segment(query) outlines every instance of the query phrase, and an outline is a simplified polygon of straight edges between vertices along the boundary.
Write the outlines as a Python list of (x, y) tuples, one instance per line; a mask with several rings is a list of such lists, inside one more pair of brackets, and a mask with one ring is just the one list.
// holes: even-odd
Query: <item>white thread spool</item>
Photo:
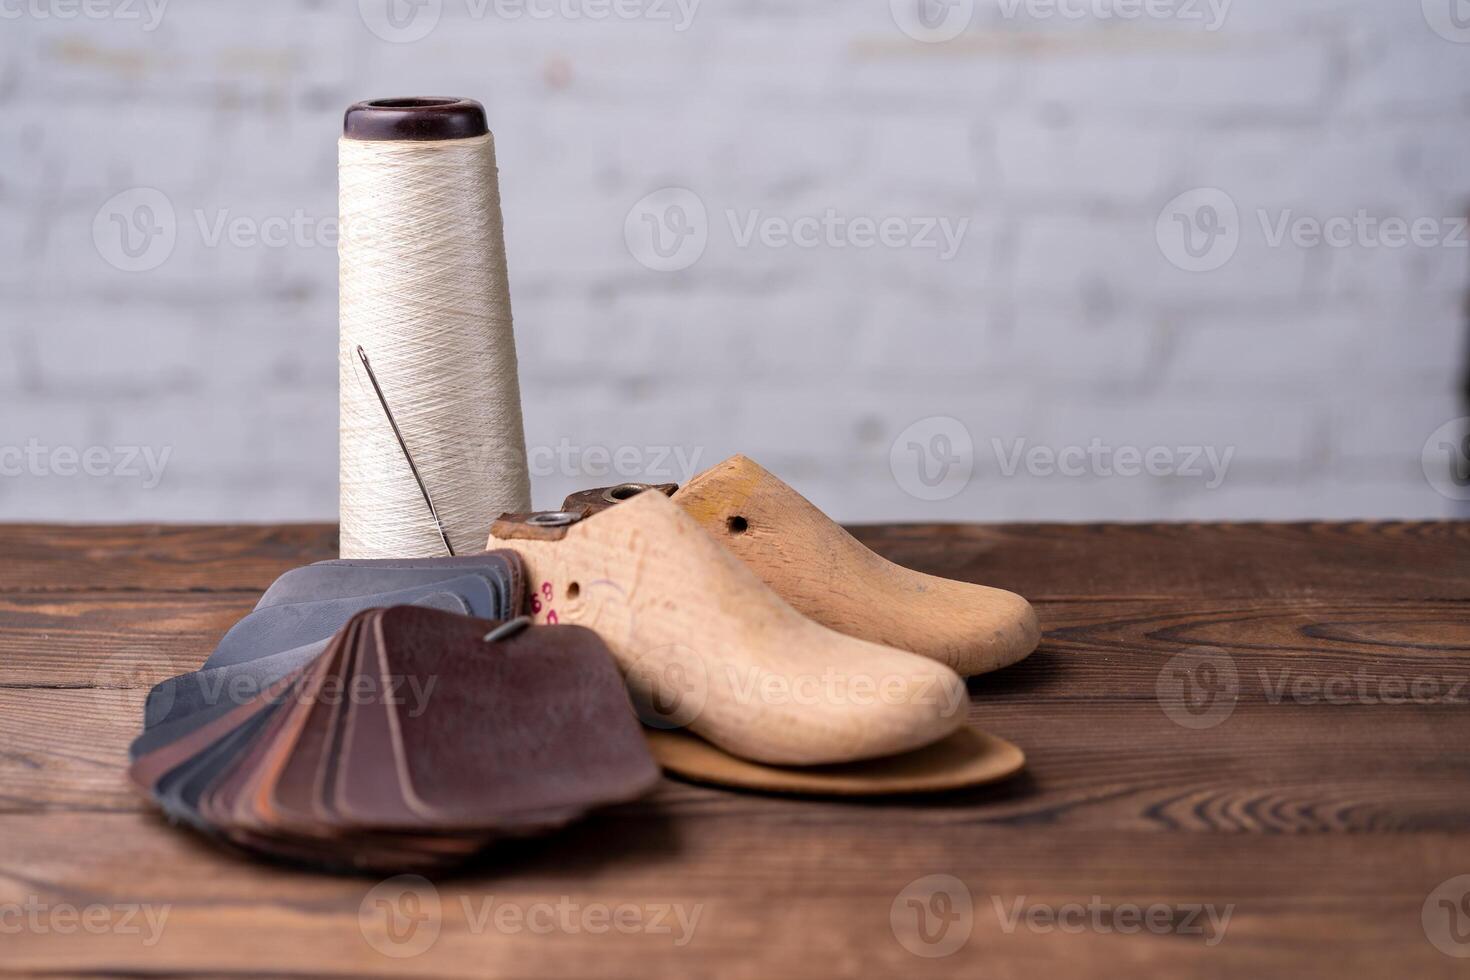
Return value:
[(356, 104), (347, 111), (339, 152), (340, 218), (340, 550), (343, 558), (444, 556), (446, 546), (356, 350), (363, 347), (455, 553), (482, 551), (492, 522), (501, 513), (531, 509), (494, 146), (480, 103), (462, 99), (390, 99)]

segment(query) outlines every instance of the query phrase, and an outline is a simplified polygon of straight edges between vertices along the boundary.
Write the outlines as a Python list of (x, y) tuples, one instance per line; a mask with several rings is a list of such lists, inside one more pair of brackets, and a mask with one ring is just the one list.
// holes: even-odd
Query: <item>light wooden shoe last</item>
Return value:
[(745, 456), (735, 456), (698, 475), (671, 497), (707, 532), (727, 547), (779, 595), (806, 616), (837, 631), (932, 658), (967, 676), (995, 670), (1024, 658), (1036, 648), (1041, 634), (1035, 612), (1024, 598), (1004, 590), (927, 575), (893, 563), (872, 552), (790, 487)]
[(672, 727), (682, 725), (735, 756), (777, 765), (813, 765), (855, 761), (910, 751), (948, 736), (964, 724), (968, 700), (962, 679), (932, 660), (835, 632), (801, 615), (662, 493), (643, 493), (587, 517), (588, 508), (562, 515), (505, 515), (492, 526), (489, 548), (514, 548), (525, 562), (536, 622), (576, 623), (596, 630), (620, 663), (635, 701)]

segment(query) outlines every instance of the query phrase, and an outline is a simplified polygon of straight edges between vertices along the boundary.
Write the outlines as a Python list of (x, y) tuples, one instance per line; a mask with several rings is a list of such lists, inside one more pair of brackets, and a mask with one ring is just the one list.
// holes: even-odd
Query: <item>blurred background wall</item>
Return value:
[(554, 505), (567, 490), (643, 476), (677, 480), (738, 450), (753, 456), (844, 520), (1443, 517), (1470, 495), (1463, 417), (1470, 145), (1470, 5), (1460, 0), (573, 0), (385, 0), (249, 3), (202, 0), (0, 0), (0, 517), (81, 520), (333, 519), (336, 512), (335, 144), (343, 108), (355, 99), (408, 94), (468, 95), (485, 102), (497, 141), (536, 503)]

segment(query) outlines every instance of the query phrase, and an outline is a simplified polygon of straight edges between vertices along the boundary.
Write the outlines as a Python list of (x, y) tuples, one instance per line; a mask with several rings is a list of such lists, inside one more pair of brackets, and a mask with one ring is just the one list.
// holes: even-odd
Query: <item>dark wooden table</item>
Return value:
[(196, 665), (280, 571), (335, 554), (333, 527), (2, 527), (0, 542), (0, 973), (691, 977), (904, 976), (1470, 976), (1470, 930), (1470, 867), (1470, 524), (894, 526), (858, 530), (876, 551), (924, 571), (1012, 588), (1036, 602), (1046, 634), (1040, 650), (1022, 665), (972, 682), (972, 720), (1026, 749), (1027, 774), (986, 791), (877, 803), (813, 802), (737, 794), (667, 780), (656, 795), (413, 893), (440, 905), (437, 919), (412, 918), (412, 940), (381, 953), (382, 935), (361, 927), (360, 912), (376, 881), (270, 867), (220, 851), (159, 821), (123, 782), (123, 763), (147, 685)]

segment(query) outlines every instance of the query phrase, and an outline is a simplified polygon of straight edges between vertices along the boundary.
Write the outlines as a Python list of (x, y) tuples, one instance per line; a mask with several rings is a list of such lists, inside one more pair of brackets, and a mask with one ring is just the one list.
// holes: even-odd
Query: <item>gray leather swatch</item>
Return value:
[(427, 604), (432, 607), (483, 618), (495, 618), (502, 615), (503, 602), (488, 580), (481, 575), (465, 575), (453, 579), (396, 591), (271, 606), (248, 614), (226, 633), (204, 666), (211, 667), (240, 663), (330, 637), (355, 614), (369, 608), (416, 604), (428, 597), (448, 593), (455, 601), (437, 599)]

